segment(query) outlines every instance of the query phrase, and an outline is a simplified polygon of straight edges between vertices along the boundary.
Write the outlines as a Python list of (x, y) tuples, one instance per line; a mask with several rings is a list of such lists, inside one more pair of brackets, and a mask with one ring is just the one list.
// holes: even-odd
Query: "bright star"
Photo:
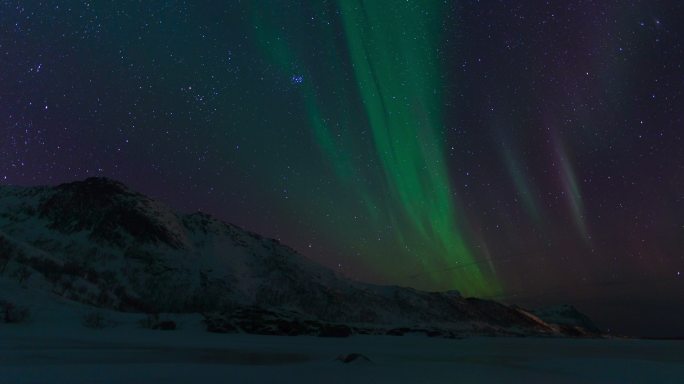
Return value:
[(303, 76), (301, 75), (293, 75), (290, 80), (292, 84), (302, 84), (304, 80)]

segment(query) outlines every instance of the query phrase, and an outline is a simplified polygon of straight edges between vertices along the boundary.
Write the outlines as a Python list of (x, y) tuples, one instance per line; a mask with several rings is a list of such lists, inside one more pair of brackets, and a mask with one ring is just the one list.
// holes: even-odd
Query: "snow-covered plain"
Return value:
[[(502, 338), (439, 339), (422, 336), (354, 336), (347, 338), (324, 338), (304, 336), (265, 336), (238, 334), (211, 334), (201, 330), (198, 317), (175, 318), (181, 328), (175, 331), (147, 330), (119, 318), (118, 325), (99, 330), (85, 328), (76, 321), (68, 325), (37, 327), (35, 323), (0, 325), (0, 383), (216, 383), (476, 383), (538, 383), (684, 383), (684, 342), (670, 341), (583, 339)], [(373, 361), (346, 364), (335, 360), (337, 356), (354, 352), (363, 354)]]

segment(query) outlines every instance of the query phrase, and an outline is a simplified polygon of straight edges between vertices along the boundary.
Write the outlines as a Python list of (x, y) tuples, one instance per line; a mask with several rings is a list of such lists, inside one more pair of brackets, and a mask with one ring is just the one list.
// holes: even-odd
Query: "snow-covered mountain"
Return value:
[(582, 333), (599, 334), (601, 331), (588, 316), (576, 309), (574, 306), (565, 304), (545, 308), (541, 308), (532, 310), (532, 313), (548, 323), (554, 324), (561, 327), (564, 332), (569, 334), (576, 333)]
[(12, 280), (28, 289), (48, 291), (59, 297), (98, 307), (137, 312), (188, 312), (219, 313), (229, 322), (232, 315), (255, 322), (287, 319), (292, 326), (292, 320), (353, 325), (357, 330), (382, 329), (402, 333), (421, 328), (473, 334), (564, 334), (564, 328), (528, 311), (491, 301), (463, 297), (453, 292), (435, 293), (394, 286), (380, 286), (350, 281), (309, 260), (283, 244), (218, 220), (204, 213), (180, 214), (118, 182), (103, 178), (91, 178), (53, 187), (22, 187), (0, 186), (0, 278)]

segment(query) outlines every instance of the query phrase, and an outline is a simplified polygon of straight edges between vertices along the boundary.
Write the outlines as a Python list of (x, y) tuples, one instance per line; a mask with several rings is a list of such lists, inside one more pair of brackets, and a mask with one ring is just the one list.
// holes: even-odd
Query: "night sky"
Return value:
[(467, 294), (527, 305), (572, 303), (596, 318), (601, 325), (623, 332), (684, 335), (684, 214), (684, 1), (401, 1), (397, 0), (279, 1), (1, 1), (0, 6), (0, 183), (49, 186), (97, 175), (114, 178), (181, 211), (203, 211), (293, 246), (307, 256), (354, 279), (434, 290), (457, 289)]

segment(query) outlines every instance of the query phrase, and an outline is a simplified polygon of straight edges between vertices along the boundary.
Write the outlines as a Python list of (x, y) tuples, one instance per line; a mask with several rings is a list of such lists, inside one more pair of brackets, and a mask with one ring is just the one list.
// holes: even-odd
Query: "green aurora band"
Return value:
[[(364, 252), (371, 260), (366, 262), (380, 270), (390, 267), (395, 271), (393, 282), (428, 289), (457, 289), (468, 295), (491, 296), (501, 292), (494, 274), (483, 256), (475, 254), (467, 241), (467, 221), (460, 211), (456, 194), (451, 185), (444, 152), (441, 74), (445, 71), (438, 56), (443, 26), (444, 5), (439, 1), (417, 2), (343, 0), (338, 3), (346, 40), (346, 50), (330, 49), (327, 54), (333, 60), (351, 62), (357, 87), (345, 86), (343, 79), (328, 79), (336, 89), (327, 91), (336, 94), (343, 110), (352, 110), (350, 99), (360, 99), (366, 120), (349, 118), (338, 111), (330, 111), (330, 99), (323, 99), (321, 91), (308, 82), (301, 84), (303, 100), (314, 139), (342, 183), (354, 185), (354, 190), (375, 228), (381, 228), (404, 255), (380, 255), (382, 248), (370, 246)], [(255, 17), (259, 21), (256, 36), (267, 56), (285, 71), (309, 74), (293, 43), (281, 38), (283, 28), (268, 23), (266, 15), (258, 13)], [(358, 159), (359, 146), (352, 133), (359, 131), (358, 124), (364, 124), (372, 135), (370, 153), (372, 169)], [(330, 29), (318, 38), (335, 45), (333, 33)], [(374, 186), (367, 185), (363, 180), (373, 180)]]
[[(408, 218), (409, 228), (398, 228), (400, 238), (421, 237), (422, 243), (432, 245), (422, 260), (424, 264), (442, 266), (460, 264), (469, 265), (450, 274), (458, 286), (470, 293), (489, 293), (490, 287), (474, 260), (455, 219), (454, 195), (451, 190), (439, 133), (442, 123), (440, 110), (441, 98), (437, 50), (440, 42), (438, 36), (443, 10), (438, 2), (431, 2), (430, 6), (420, 10), (410, 3), (375, 1), (345, 1), (340, 2), (345, 30), (358, 85), (371, 127), (376, 148), (389, 186), (397, 195), (397, 204)], [(431, 278), (439, 280), (441, 271), (436, 271)]]

